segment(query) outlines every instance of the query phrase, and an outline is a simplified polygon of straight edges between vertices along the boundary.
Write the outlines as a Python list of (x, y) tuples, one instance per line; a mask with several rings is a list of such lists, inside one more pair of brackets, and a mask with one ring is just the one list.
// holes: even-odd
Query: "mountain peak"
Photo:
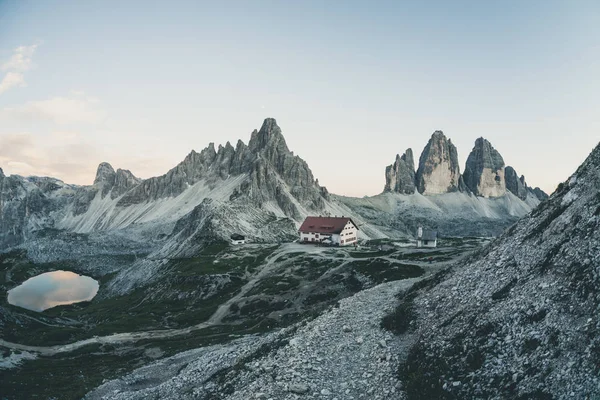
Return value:
[(527, 186), (525, 182), (525, 178), (522, 174), (520, 179), (515, 169), (510, 166), (505, 166), (505, 179), (506, 189), (522, 200), (525, 200), (527, 197), (528, 190)]
[(493, 147), (489, 141), (482, 137), (476, 139), (475, 144), (467, 160), (463, 177), (465, 183), (472, 193), (479, 196), (488, 197), (500, 197), (506, 193), (506, 186), (504, 176), (505, 172), (504, 170), (505, 164), (503, 159), (499, 152)]
[(98, 165), (95, 179), (93, 185), (109, 183), (108, 184), (113, 186), (116, 172), (113, 167), (107, 162), (103, 162)]
[(280, 130), (279, 126), (278, 126), (275, 118), (265, 118), (265, 119), (260, 130), (262, 131), (265, 130), (269, 131), (274, 130)]
[(274, 118), (266, 118), (263, 123), (259, 131), (254, 130), (249, 143), (249, 147), (251, 151), (261, 150), (268, 147), (273, 148), (277, 148), (281, 152), (288, 152), (289, 150), (287, 146), (281, 130)]
[(443, 132), (438, 130), (434, 132), (424, 149), (419, 159), (419, 166), (415, 178), (418, 191), (423, 194), (440, 194), (459, 190), (460, 169), (458, 162), (458, 155), (456, 147), (452, 144), (451, 140), (447, 139)]
[(394, 164), (387, 166), (385, 171), (386, 179), (386, 184), (384, 188), (384, 192), (394, 192), (406, 194), (413, 194), (415, 191), (415, 172), (412, 148), (408, 148), (402, 156), (397, 154)]

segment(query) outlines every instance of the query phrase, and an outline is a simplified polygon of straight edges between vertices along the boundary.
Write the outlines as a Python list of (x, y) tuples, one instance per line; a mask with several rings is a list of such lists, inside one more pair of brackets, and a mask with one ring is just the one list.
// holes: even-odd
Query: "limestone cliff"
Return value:
[(458, 153), (456, 148), (449, 139), (446, 138), (442, 131), (435, 131), (421, 154), (419, 161), (419, 166), (415, 177), (417, 190), (422, 194), (428, 195), (433, 194), (441, 194), (460, 190), (459, 189), (460, 170), (458, 160)]
[(463, 178), (466, 185), (473, 194), (484, 197), (498, 197), (503, 196), (506, 192), (506, 186), (504, 176), (504, 170), (505, 164), (503, 158), (496, 149), (494, 149), (490, 142), (481, 137), (476, 140), (475, 145), (470, 154), (467, 160)]

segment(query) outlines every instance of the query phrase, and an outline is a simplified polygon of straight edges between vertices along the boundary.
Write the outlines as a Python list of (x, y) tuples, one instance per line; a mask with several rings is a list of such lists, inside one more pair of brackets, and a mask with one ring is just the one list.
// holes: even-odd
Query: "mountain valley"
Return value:
[[(0, 176), (0, 246), (0, 286), (5, 293), (27, 279), (48, 271), (67, 270), (96, 279), (101, 287), (93, 300), (51, 308), (39, 313), (8, 304), (5, 295), (0, 305), (0, 371), (4, 397), (109, 399), (162, 398), (292, 398), (307, 393), (337, 393), (346, 399), (372, 390), (381, 398), (396, 398), (401, 392), (418, 399), (410, 388), (440, 380), (434, 395), (471, 395), (464, 376), (450, 377), (464, 382), (458, 390), (450, 378), (397, 374), (418, 364), (439, 371), (415, 343), (416, 336), (430, 334), (432, 300), (419, 300), (438, 290), (436, 284), (475, 266), (527, 221), (542, 213), (554, 215), (553, 205), (566, 194), (563, 186), (550, 199), (538, 188), (531, 188), (485, 139), (477, 139), (461, 175), (456, 149), (440, 130), (434, 133), (422, 153), (416, 169), (411, 148), (385, 169), (386, 183), (382, 194), (358, 199), (332, 194), (315, 179), (307, 163), (290, 151), (274, 119), (266, 119), (249, 141), (192, 151), (180, 164), (162, 176), (142, 180), (107, 163), (100, 164), (92, 186), (69, 185), (53, 178)], [(297, 228), (307, 215), (350, 216), (359, 227), (360, 246), (347, 248), (297, 244)], [(349, 357), (357, 367), (343, 379), (321, 377), (317, 364), (337, 365), (336, 357)], [(438, 230), (438, 248), (415, 249), (414, 235), (418, 226)], [(410, 309), (420, 307), (417, 320), (401, 314), (411, 298)], [(294, 358), (310, 359), (310, 367), (300, 372), (293, 364)], [(457, 297), (450, 295), (443, 311), (452, 316)], [(247, 244), (232, 245), (231, 234), (245, 235)], [(394, 314), (400, 314), (409, 326), (398, 329)], [(444, 326), (461, 323), (462, 310)], [(367, 376), (376, 364), (383, 368), (375, 378)], [(398, 295), (402, 298), (400, 310), (394, 311)], [(347, 354), (331, 348), (343, 344)], [(274, 372), (280, 364), (286, 366), (280, 375)], [(582, 182), (595, 185), (593, 178), (583, 178)], [(362, 353), (362, 343), (371, 347)]]

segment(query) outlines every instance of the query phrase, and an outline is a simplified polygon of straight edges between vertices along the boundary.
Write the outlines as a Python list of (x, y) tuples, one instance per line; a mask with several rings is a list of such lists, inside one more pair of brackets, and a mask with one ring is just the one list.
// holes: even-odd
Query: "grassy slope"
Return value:
[[(390, 251), (341, 249), (321, 249), (317, 252), (310, 246), (280, 255), (272, 272), (255, 282), (254, 286), (232, 304), (221, 325), (199, 330), (187, 335), (156, 341), (144, 341), (122, 345), (89, 345), (75, 352), (53, 357), (42, 357), (10, 370), (0, 370), (3, 397), (11, 398), (79, 398), (104, 380), (114, 378), (155, 359), (156, 354), (164, 357), (189, 349), (230, 340), (232, 335), (269, 331), (318, 314), (325, 308), (362, 289), (387, 280), (403, 279), (421, 275), (428, 266), (430, 254), (436, 254), (436, 258), (452, 257), (473, 247), (462, 244), (459, 252), (452, 242), (450, 248), (433, 250), (395, 249)], [(185, 327), (207, 320), (219, 305), (235, 296), (272, 256), (283, 250), (285, 246), (244, 246), (233, 248), (220, 244), (205, 249), (198, 257), (171, 261), (169, 274), (158, 283), (123, 296), (51, 309), (41, 313), (33, 313), (6, 304), (5, 295), (2, 304), (21, 324), (6, 318), (2, 327), (2, 338), (20, 343), (50, 345), (109, 333)], [(0, 259), (0, 283), (4, 289), (39, 273), (59, 268), (77, 271), (76, 264), (62, 264), (32, 265), (23, 254), (14, 254)], [(201, 287), (221, 280), (225, 274), (231, 280), (208, 297), (199, 295)], [(59, 326), (47, 326), (24, 317), (30, 315)], [(111, 276), (99, 277), (102, 286)]]

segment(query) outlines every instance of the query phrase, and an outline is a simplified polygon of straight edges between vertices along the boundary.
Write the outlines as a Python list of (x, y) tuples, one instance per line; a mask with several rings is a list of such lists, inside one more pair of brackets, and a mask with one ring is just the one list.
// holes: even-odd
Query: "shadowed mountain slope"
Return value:
[(409, 331), (418, 339), (401, 371), (406, 390), (411, 399), (513, 398), (524, 399), (593, 398), (600, 396), (599, 376), (600, 366), (600, 144), (572, 176), (558, 188), (552, 196), (501, 236), (469, 259), (412, 290), (404, 297), (396, 315), (397, 320), (413, 320), (399, 332)]

